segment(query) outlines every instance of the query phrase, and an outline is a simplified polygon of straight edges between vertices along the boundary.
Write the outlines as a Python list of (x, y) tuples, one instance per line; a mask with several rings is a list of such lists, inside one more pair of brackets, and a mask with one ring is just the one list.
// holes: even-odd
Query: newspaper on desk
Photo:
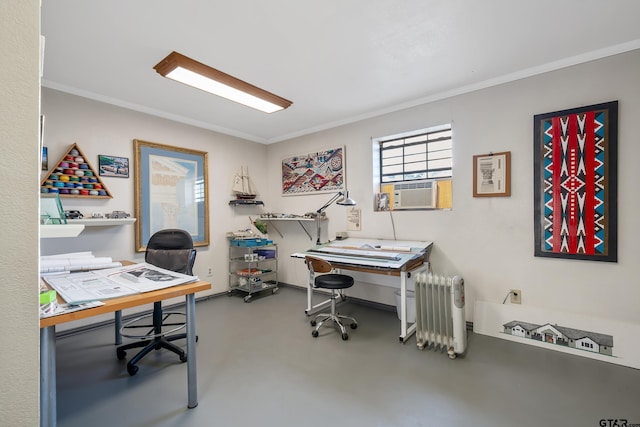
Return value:
[(78, 304), (115, 298), (157, 290), (188, 283), (198, 280), (197, 276), (191, 276), (163, 269), (147, 263), (141, 263), (127, 266), (84, 272), (47, 276), (43, 277), (47, 284), (57, 292), (69, 304)]

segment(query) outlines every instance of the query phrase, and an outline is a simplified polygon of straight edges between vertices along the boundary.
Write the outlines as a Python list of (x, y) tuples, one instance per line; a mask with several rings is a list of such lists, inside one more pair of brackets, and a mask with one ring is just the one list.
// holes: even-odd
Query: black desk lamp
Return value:
[(346, 206), (355, 206), (356, 202), (349, 197), (349, 190), (343, 192), (339, 192), (332, 197), (329, 201), (316, 211), (317, 233), (317, 238), (316, 245), (320, 245), (320, 216), (331, 204), (335, 202), (339, 205)]

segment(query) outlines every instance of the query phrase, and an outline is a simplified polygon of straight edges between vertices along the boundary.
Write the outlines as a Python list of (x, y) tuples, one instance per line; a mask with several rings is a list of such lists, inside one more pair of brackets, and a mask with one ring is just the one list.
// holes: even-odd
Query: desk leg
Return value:
[(187, 332), (187, 366), (188, 404), (188, 408), (194, 408), (198, 405), (197, 388), (196, 337), (195, 306), (195, 294), (188, 294), (186, 297), (186, 310)]
[(121, 331), (122, 325), (122, 312), (122, 310), (115, 311), (115, 345), (121, 345), (122, 343), (122, 339), (120, 329)]
[(55, 427), (57, 415), (56, 410), (56, 365), (55, 326), (51, 326), (40, 329), (40, 427)]
[(311, 284), (308, 281), (307, 292), (307, 309), (305, 310), (305, 314), (310, 315), (312, 308), (313, 289)]
[(322, 309), (331, 305), (331, 298), (314, 305), (312, 305), (313, 293), (313, 287), (308, 283), (307, 294), (307, 309), (305, 309), (305, 315), (309, 316), (318, 312)]
[(407, 324), (407, 309), (406, 305), (407, 289), (406, 290), (408, 274), (406, 271), (402, 271), (400, 275), (401, 281), (400, 309), (401, 319), (400, 321), (401, 325), (401, 333), (399, 339), (400, 342), (403, 343), (415, 332), (416, 327), (415, 323), (408, 327)]

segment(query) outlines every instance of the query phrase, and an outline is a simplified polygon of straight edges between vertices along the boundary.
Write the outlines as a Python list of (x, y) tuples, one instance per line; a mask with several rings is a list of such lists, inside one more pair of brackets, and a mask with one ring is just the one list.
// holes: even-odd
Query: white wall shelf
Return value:
[[(285, 237), (283, 235), (273, 223), (279, 221), (296, 221), (304, 231), (311, 240), (313, 240), (313, 238), (305, 227), (304, 228), (303, 222), (315, 222), (316, 220), (315, 218), (301, 217), (260, 217), (259, 219), (266, 222), (270, 222), (273, 227), (278, 233), (281, 237)], [(326, 216), (320, 219), (322, 220), (326, 220)]]
[(68, 219), (66, 224), (81, 224), (87, 227), (96, 226), (118, 226), (122, 225), (133, 224), (136, 220), (136, 218), (84, 218), (82, 219)]
[(67, 220), (67, 224), (48, 224), (40, 225), (40, 238), (53, 238), (76, 237), (87, 227), (106, 226), (120, 226), (134, 223), (137, 219), (133, 218), (123, 218), (117, 219), (99, 218), (91, 219), (71, 219)]
[(85, 226), (82, 224), (47, 224), (43, 225), (40, 225), (40, 238), (53, 238), (72, 237), (76, 237), (84, 230)]

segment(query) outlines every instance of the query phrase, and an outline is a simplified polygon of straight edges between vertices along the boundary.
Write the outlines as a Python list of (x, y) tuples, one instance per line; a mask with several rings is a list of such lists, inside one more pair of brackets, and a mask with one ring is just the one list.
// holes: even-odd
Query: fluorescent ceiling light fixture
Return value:
[(292, 102), (206, 65), (194, 60), (174, 51), (153, 67), (159, 74), (165, 77), (256, 109), (268, 113), (272, 113), (289, 107)]

